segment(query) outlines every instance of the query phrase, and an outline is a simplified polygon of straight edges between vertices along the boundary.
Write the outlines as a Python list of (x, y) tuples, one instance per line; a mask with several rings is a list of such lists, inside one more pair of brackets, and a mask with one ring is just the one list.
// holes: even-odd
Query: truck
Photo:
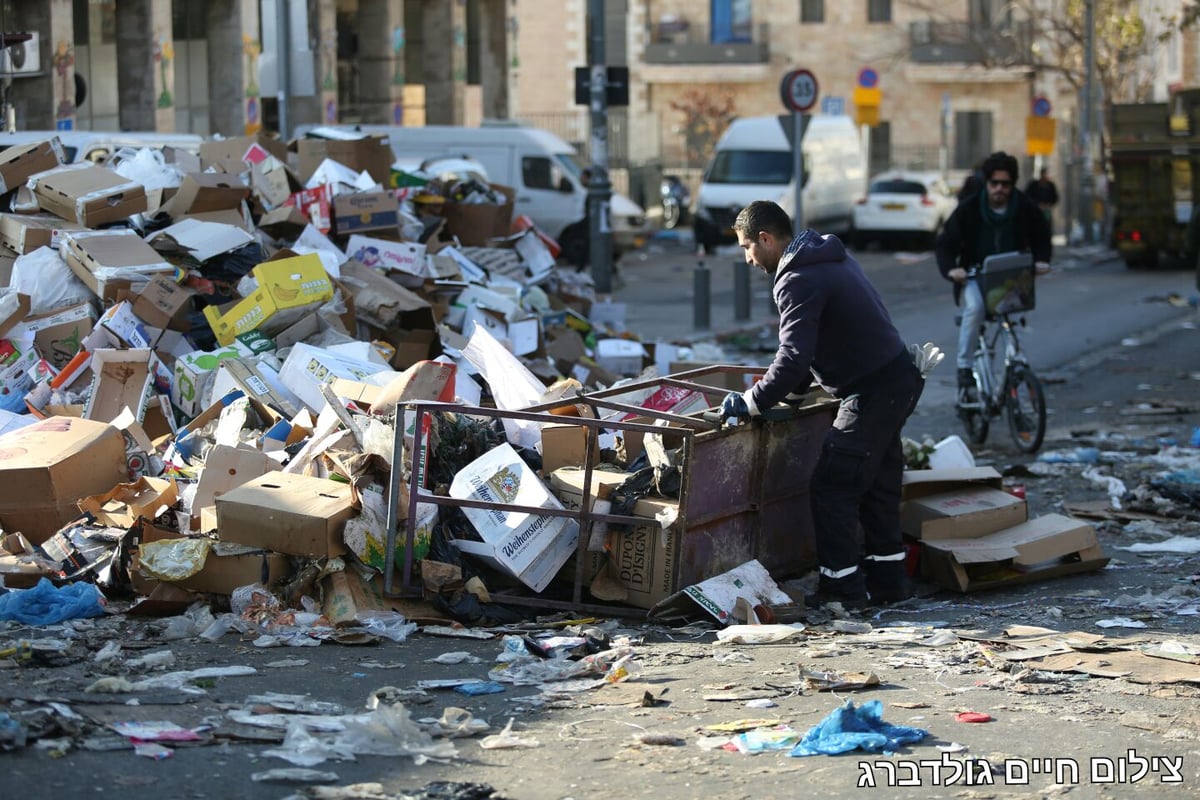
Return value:
[(1114, 204), (1112, 236), (1114, 246), (1130, 269), (1155, 267), (1163, 255), (1181, 260), (1190, 266), (1196, 254), (1188, 250), (1187, 231), (1196, 203), (1200, 201), (1200, 89), (1180, 89), (1164, 103), (1112, 104), (1109, 115), (1109, 162), (1112, 176), (1111, 197)]

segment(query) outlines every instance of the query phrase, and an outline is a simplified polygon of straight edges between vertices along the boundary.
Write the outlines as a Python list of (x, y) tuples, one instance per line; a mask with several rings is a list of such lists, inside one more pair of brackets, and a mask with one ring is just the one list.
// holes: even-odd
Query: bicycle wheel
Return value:
[(1020, 451), (1027, 453), (1034, 453), (1042, 446), (1046, 429), (1046, 406), (1043, 388), (1040, 382), (1029, 367), (1019, 364), (1010, 370), (1006, 384), (1005, 401), (1005, 410), (1011, 436)]
[(967, 402), (963, 403), (962, 390), (960, 390), (960, 396), (958, 412), (966, 429), (968, 440), (971, 444), (980, 445), (985, 443), (989, 434), (990, 418), (986, 401), (979, 400), (984, 396), (978, 385), (978, 375), (976, 379), (977, 383), (973, 398), (967, 398)]

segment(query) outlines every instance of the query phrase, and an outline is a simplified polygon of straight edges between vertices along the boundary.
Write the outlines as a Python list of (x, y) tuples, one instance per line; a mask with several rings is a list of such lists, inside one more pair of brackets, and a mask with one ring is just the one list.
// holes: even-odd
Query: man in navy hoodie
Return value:
[[(733, 226), (747, 261), (772, 277), (774, 298), (780, 314), (779, 349), (762, 379), (744, 393), (729, 393), (723, 404), (724, 417), (753, 417), (780, 402), (796, 402), (815, 382), (840, 401), (837, 416), (826, 437), (809, 487), (819, 567), (818, 592), (808, 599), (810, 606), (837, 600), (849, 609), (908, 597), (899, 509), (904, 462), (900, 432), (923, 391), (924, 377), (898, 333), (877, 291), (837, 237), (804, 230), (793, 237), (789, 216), (775, 203), (757, 200), (740, 212)], [(860, 523), (866, 538), (860, 542), (858, 532)]]

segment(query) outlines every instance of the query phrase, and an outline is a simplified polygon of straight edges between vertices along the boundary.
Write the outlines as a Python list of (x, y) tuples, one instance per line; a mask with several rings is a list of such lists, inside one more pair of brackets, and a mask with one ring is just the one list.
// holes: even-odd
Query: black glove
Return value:
[(750, 412), (748, 407), (742, 394), (735, 392), (731, 392), (723, 399), (721, 417), (726, 419), (731, 417), (741, 419), (750, 417)]

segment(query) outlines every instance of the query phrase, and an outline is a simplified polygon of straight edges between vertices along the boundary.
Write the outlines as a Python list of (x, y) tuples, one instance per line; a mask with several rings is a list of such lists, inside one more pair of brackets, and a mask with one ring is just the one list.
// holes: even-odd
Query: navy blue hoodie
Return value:
[(897, 358), (905, 347), (881, 299), (856, 260), (848, 254), (838, 237), (805, 230), (795, 237), (785, 250), (774, 276), (773, 295), (780, 314), (779, 349), (765, 376), (746, 392), (748, 404), (763, 412), (782, 400), (788, 393), (805, 391), (814, 380), (836, 398), (855, 392), (857, 383)]

